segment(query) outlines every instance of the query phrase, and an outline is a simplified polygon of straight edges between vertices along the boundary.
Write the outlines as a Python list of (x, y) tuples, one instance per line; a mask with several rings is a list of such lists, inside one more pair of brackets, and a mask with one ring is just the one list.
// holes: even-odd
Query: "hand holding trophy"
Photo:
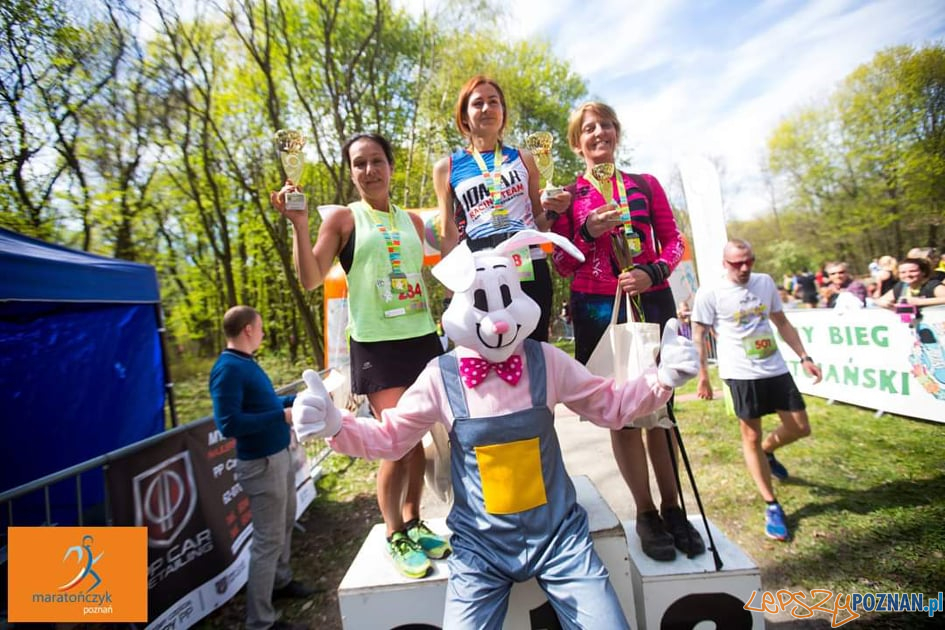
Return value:
[[(624, 200), (621, 200), (621, 214), (618, 222), (623, 223), (623, 229), (619, 233), (615, 232), (610, 233), (612, 249), (622, 272), (628, 271), (634, 268), (633, 257), (639, 254), (642, 250), (640, 236), (632, 227), (630, 214)], [(601, 163), (593, 166), (590, 173), (590, 177), (593, 183), (608, 204), (613, 202), (613, 180), (616, 170), (614, 163)], [(625, 195), (621, 182), (617, 182), (621, 191), (621, 195)]]
[(553, 197), (559, 194), (562, 189), (553, 185), (552, 180), (554, 172), (554, 163), (551, 151), (554, 139), (551, 133), (544, 131), (540, 131), (531, 134), (525, 138), (525, 147), (534, 157), (540, 175), (544, 181), (539, 184), (544, 189), (543, 197)]
[[(299, 130), (281, 129), (275, 133), (275, 140), (280, 157), (287, 179), (297, 186), (300, 184), (304, 163), (304, 157), (302, 150), (306, 140)], [(285, 210), (301, 211), (306, 209), (306, 202), (304, 192), (290, 192), (285, 194)]]

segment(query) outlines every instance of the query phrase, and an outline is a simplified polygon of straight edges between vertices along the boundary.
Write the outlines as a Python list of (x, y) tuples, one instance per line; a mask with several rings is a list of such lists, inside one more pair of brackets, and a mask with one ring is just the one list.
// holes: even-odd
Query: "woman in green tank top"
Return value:
[[(323, 218), (314, 246), (311, 242), (307, 211), (285, 210), (285, 193), (301, 191), (288, 179), (281, 190), (271, 193), (272, 205), (293, 224), (293, 256), (301, 284), (309, 291), (321, 286), (336, 257), (340, 259), (349, 283), (349, 353), (352, 392), (366, 395), (376, 418), (386, 409), (394, 406), (430, 360), (443, 352), (428, 305), (427, 294), (420, 272), (423, 258), (422, 242), (424, 227), (420, 218), (395, 206), (390, 200), (390, 181), (393, 168), (393, 151), (389, 142), (378, 134), (356, 134), (345, 143), (341, 154), (361, 199), (346, 206), (338, 206)], [(448, 542), (430, 531), (419, 517), (425, 460), (422, 445), (418, 443), (402, 460), (381, 462), (377, 482), (378, 503), (387, 528), (388, 550), (397, 569), (408, 577), (422, 578), (432, 568), (428, 558), (444, 558), (451, 550)]]

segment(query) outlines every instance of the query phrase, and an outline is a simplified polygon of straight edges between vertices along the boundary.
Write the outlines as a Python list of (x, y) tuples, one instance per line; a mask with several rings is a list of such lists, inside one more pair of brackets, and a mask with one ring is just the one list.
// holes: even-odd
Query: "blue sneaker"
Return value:
[(782, 481), (788, 478), (789, 474), (787, 470), (775, 457), (773, 453), (769, 453), (765, 452), (769, 465), (770, 471), (772, 476), (780, 481)]
[(789, 534), (784, 513), (780, 505), (776, 503), (772, 505), (767, 506), (765, 514), (765, 534), (770, 538), (781, 541), (785, 541), (789, 538)]

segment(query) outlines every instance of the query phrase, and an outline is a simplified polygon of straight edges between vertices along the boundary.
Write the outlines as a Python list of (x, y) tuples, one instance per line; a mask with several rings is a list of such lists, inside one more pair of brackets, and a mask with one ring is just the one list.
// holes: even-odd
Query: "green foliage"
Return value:
[[(0, 152), (15, 159), (0, 161), (0, 224), (56, 242), (155, 265), (161, 282), (170, 346), (184, 353), (212, 358), (221, 346), (220, 321), (225, 309), (237, 303), (251, 303), (266, 316), (268, 340), (274, 353), (321, 362), (323, 290), (306, 293), (298, 283), (292, 260), (292, 234), (287, 223), (270, 206), (268, 195), (284, 176), (271, 139), (276, 128), (299, 128), (308, 138), (302, 184), (311, 205), (351, 202), (356, 194), (339, 154), (343, 141), (355, 132), (372, 131), (386, 135), (395, 147), (394, 200), (414, 209), (436, 205), (430, 177), (433, 162), (461, 142), (452, 124), (452, 105), (460, 84), (471, 74), (487, 72), (503, 83), (509, 102), (509, 140), (517, 144), (530, 131), (545, 129), (556, 134), (560, 181), (578, 164), (564, 142), (567, 113), (585, 93), (584, 82), (553, 54), (547, 41), (496, 43), (492, 26), (504, 14), (491, 2), (446, 7), (450, 16), (412, 17), (386, 0), (322, 3), (287, 0), (206, 5), (186, 14), (169, 0), (159, 0), (150, 40), (141, 41), (135, 14), (123, 3), (88, 0), (77, 13), (61, 3), (47, 0), (36, 3), (17, 2), (0, 12), (7, 46), (0, 50), (3, 80)], [(321, 220), (312, 212), (311, 233), (316, 236)]]
[[(937, 44), (921, 49), (897, 47), (878, 52), (871, 62), (853, 71), (824, 104), (800, 110), (783, 122), (769, 138), (769, 168), (783, 191), (782, 211), (777, 228), (802, 244), (801, 255), (808, 260), (839, 259), (850, 262), (855, 272), (864, 272), (870, 260), (888, 253), (900, 258), (910, 247), (922, 245), (940, 246), (945, 218), (945, 184), (943, 127), (945, 122), (945, 46)], [(761, 219), (751, 227), (757, 232), (768, 219)]]

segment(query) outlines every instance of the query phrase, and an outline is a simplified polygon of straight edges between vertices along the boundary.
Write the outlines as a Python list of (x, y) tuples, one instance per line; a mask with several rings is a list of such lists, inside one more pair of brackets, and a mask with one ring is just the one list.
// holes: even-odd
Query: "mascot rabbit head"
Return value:
[(509, 358), (535, 329), (540, 318), (540, 306), (521, 290), (516, 263), (517, 251), (530, 245), (551, 242), (579, 260), (584, 261), (583, 255), (570, 241), (554, 233), (526, 229), (517, 233), (493, 249), (472, 252), (464, 240), (431, 270), (433, 275), (454, 294), (449, 306), (442, 315), (443, 332), (457, 345), (472, 349), (488, 361), (501, 362)]

